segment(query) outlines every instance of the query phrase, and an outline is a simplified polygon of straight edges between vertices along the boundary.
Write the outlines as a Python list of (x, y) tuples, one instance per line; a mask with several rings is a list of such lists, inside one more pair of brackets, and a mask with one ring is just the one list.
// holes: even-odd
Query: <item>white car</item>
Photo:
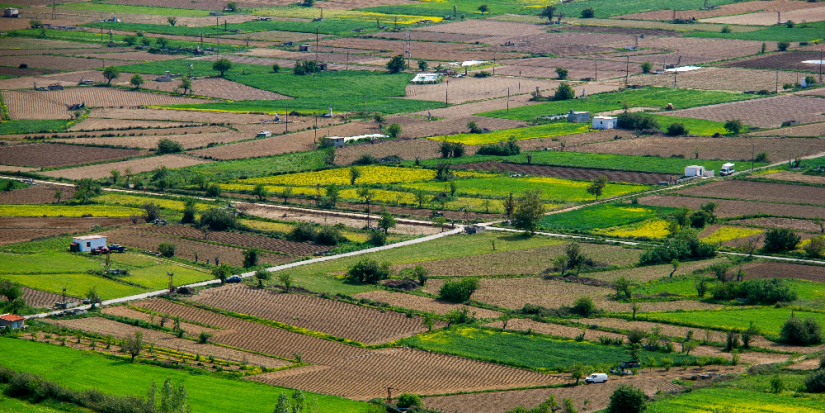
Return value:
[(601, 383), (606, 382), (608, 381), (608, 377), (606, 374), (602, 373), (593, 373), (585, 379), (585, 382), (589, 384), (594, 383)]

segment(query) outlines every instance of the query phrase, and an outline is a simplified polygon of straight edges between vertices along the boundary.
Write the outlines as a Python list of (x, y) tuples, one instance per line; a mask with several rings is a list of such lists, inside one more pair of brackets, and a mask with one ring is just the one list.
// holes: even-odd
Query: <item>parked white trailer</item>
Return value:
[(723, 164), (720, 170), (720, 174), (721, 176), (725, 176), (733, 174), (735, 171), (735, 164), (733, 163), (727, 163)]

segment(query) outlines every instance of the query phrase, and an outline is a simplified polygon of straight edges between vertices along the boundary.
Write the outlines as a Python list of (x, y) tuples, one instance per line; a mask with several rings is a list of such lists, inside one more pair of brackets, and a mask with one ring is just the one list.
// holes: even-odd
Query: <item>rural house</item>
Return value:
[(0, 316), (0, 329), (8, 328), (11, 329), (25, 329), (25, 319), (20, 316), (12, 314), (4, 314)]
[(106, 247), (106, 237), (99, 235), (88, 235), (84, 236), (72, 237), (72, 242), (70, 250), (73, 252), (88, 252), (97, 248), (98, 247)]
[(585, 123), (590, 121), (590, 113), (586, 111), (575, 111), (571, 109), (567, 117), (568, 122), (577, 123)]
[(601, 129), (603, 130), (616, 128), (617, 122), (617, 117), (601, 116), (595, 116), (592, 121), (592, 129)]

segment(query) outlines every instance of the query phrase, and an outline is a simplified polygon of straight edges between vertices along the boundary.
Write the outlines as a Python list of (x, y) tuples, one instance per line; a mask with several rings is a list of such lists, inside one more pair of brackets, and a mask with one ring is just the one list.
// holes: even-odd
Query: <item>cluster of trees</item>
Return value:
[(491, 144), (486, 144), (479, 147), (476, 153), (478, 155), (492, 155), (505, 156), (516, 155), (520, 153), (521, 149), (517, 142), (515, 137), (511, 136), (506, 142), (495, 143)]
[[(645, 409), (646, 396), (642, 390), (631, 385), (623, 384), (615, 389), (611, 395), (609, 404), (605, 411), (607, 413), (642, 413)], [(547, 399), (540, 404), (530, 409), (521, 406), (508, 410), (507, 413), (553, 413), (557, 412), (566, 413), (578, 413), (571, 398), (564, 398), (561, 403), (557, 402), (555, 395), (551, 394)], [(586, 410), (589, 404), (586, 400), (582, 409)], [(574, 374), (582, 378), (584, 373)]]
[(479, 282), (476, 278), (469, 277), (458, 280), (448, 280), (440, 287), (438, 295), (439, 299), (451, 302), (460, 303), (468, 301), (473, 293), (479, 288)]
[(0, 303), (0, 312), (4, 312), (21, 315), (28, 307), (23, 297), (23, 291), (20, 285), (9, 280), (0, 279), (0, 295), (6, 299), (6, 302)]
[(466, 149), (463, 143), (457, 142), (450, 142), (445, 140), (440, 144), (439, 149), (443, 158), (447, 158), (451, 157), (456, 158), (464, 156)]
[(310, 241), (318, 244), (334, 246), (348, 241), (342, 233), (343, 224), (329, 225), (321, 225), (309, 223), (299, 223), (288, 233), (288, 238), (294, 241), (301, 242)]

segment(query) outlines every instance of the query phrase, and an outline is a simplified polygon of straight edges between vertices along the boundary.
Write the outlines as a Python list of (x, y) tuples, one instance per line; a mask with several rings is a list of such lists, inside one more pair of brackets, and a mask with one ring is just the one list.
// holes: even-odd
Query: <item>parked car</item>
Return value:
[(226, 283), (240, 283), (242, 280), (243, 279), (239, 276), (237, 274), (226, 279)]
[(596, 383), (603, 383), (608, 381), (608, 376), (604, 373), (594, 373), (586, 378), (585, 377), (585, 382), (589, 384)]
[(108, 249), (112, 252), (122, 253), (126, 251), (128, 249), (125, 247), (121, 246), (117, 244), (113, 244), (108, 246)]

